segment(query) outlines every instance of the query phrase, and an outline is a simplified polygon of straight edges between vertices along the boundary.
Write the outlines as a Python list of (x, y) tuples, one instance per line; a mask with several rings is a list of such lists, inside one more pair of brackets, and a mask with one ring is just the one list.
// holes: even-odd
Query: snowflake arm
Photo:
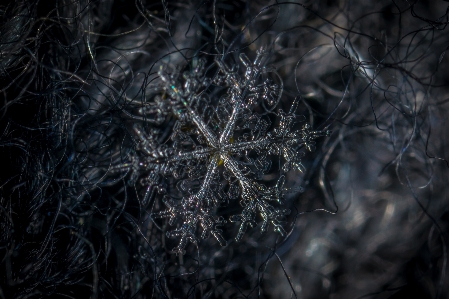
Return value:
[(245, 207), (240, 215), (234, 215), (230, 217), (231, 222), (241, 222), (239, 231), (236, 237), (236, 241), (240, 241), (246, 231), (248, 226), (253, 227), (256, 225), (256, 213), (258, 211), (263, 220), (260, 231), (265, 232), (267, 229), (269, 221), (274, 225), (276, 231), (285, 236), (285, 231), (280, 224), (278, 218), (289, 214), (291, 212), (287, 209), (276, 209), (267, 202), (266, 199), (280, 201), (281, 192), (273, 192), (264, 186), (251, 181), (244, 176), (238, 167), (238, 165), (234, 160), (227, 157), (221, 157), (225, 160), (224, 164), (226, 168), (228, 168), (239, 181), (242, 193), (242, 199), (241, 204)]

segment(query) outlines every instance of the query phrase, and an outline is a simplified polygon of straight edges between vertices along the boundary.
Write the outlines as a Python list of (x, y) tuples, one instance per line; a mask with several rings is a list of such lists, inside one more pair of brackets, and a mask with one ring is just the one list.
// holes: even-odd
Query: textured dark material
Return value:
[(449, 141), (448, 13), (447, 1), (219, 1), (91, 1), (11, 1), (0, 4), (0, 298), (409, 298), (448, 298)]

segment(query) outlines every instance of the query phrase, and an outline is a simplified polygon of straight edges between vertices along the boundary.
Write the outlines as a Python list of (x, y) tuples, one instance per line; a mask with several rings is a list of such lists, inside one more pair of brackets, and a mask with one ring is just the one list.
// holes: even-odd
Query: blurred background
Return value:
[[(0, 298), (390, 298), (447, 298), (449, 281), (447, 273), (449, 198), (449, 136), (447, 132), (449, 111), (448, 2), (442, 1), (252, 1), (108, 1), (9, 1), (0, 5), (0, 160)], [(197, 245), (190, 244), (185, 255), (177, 256), (169, 252), (176, 244), (165, 236), (167, 221), (154, 222), (150, 213), (163, 207), (157, 193), (145, 198), (148, 186), (126, 174), (111, 171), (111, 166), (127, 162), (137, 148), (132, 132), (133, 123), (142, 122), (150, 129), (152, 125), (136, 115), (135, 102), (152, 102), (159, 91), (153, 87), (162, 64), (186, 68), (196, 56), (212, 63), (217, 55), (225, 53), (232, 58), (244, 53), (252, 60), (262, 45), (270, 49), (270, 64), (276, 67), (284, 85), (280, 108), (287, 109), (294, 98), (299, 98), (298, 114), (304, 115), (313, 128), (333, 130), (331, 136), (317, 140), (316, 150), (302, 158), (306, 171), (288, 175), (289, 187), (296, 188), (285, 197), (292, 211), (286, 222), (287, 236), (283, 238), (271, 232), (262, 235), (258, 229), (250, 229), (241, 242), (233, 242), (235, 227), (228, 222), (227, 247), (222, 247), (212, 240), (205, 240)]]

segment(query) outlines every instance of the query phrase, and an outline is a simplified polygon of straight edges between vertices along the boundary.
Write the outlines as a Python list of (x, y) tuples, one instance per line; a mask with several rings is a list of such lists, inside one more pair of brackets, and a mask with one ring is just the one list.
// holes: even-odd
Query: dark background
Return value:
[[(0, 298), (382, 298), (444, 298), (448, 296), (447, 260), (448, 192), (448, 110), (449, 100), (447, 4), (443, 1), (326, 1), (282, 2), (266, 1), (9, 1), (0, 5), (0, 160)], [(304, 190), (286, 196), (293, 212), (288, 219), (289, 236), (283, 240), (272, 232), (263, 235), (256, 229), (250, 230), (241, 243), (231, 242), (223, 248), (210, 239), (189, 246), (185, 256), (177, 256), (169, 252), (176, 243), (165, 237), (161, 221), (156, 226), (149, 214), (162, 205), (158, 196), (145, 203), (140, 202), (147, 187), (109, 170), (110, 166), (122, 163), (136, 150), (131, 128), (136, 121), (130, 117), (129, 99), (151, 100), (155, 92), (151, 87), (161, 64), (187, 66), (193, 56), (202, 56), (210, 63), (224, 48), (233, 57), (245, 52), (252, 60), (261, 45), (272, 49), (270, 59), (284, 82), (284, 95), (279, 106), (286, 108), (295, 96), (302, 95), (299, 110), (315, 128), (330, 127), (332, 136), (318, 140), (317, 149), (302, 159), (307, 171), (300, 175), (289, 177), (291, 184)], [(226, 238), (231, 241), (236, 227), (229, 223)]]

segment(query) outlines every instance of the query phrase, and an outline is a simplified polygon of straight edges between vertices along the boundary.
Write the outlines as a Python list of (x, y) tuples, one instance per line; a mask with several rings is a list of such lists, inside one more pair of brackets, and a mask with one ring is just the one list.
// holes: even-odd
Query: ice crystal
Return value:
[[(148, 133), (138, 126), (133, 127), (139, 142), (140, 155), (131, 158), (129, 163), (117, 166), (113, 169), (132, 171), (132, 180), (136, 180), (140, 173), (145, 172), (145, 177), (141, 182), (148, 187), (148, 193), (157, 187), (158, 193), (165, 194), (162, 199), (165, 209), (152, 214), (153, 219), (166, 218), (171, 226), (178, 224), (177, 228), (167, 233), (168, 237), (179, 237), (179, 245), (172, 251), (183, 254), (188, 242), (197, 243), (199, 226), (202, 239), (212, 235), (223, 247), (226, 243), (221, 227), (228, 221), (216, 213), (221, 207), (234, 204), (238, 198), (243, 209), (240, 214), (230, 216), (229, 221), (239, 224), (236, 241), (241, 240), (248, 228), (256, 226), (259, 217), (262, 221), (261, 231), (266, 232), (270, 223), (281, 236), (287, 233), (281, 224), (282, 218), (290, 213), (283, 200), (285, 175), (292, 170), (305, 171), (301, 161), (303, 152), (299, 150), (303, 147), (313, 151), (316, 137), (328, 135), (330, 131), (313, 131), (308, 123), (296, 131), (293, 126), (302, 119), (295, 114), (297, 104), (295, 100), (287, 113), (281, 110), (274, 114), (282, 95), (283, 84), (274, 67), (266, 66), (267, 51), (262, 48), (252, 63), (245, 54), (240, 54), (240, 60), (243, 65), (244, 73), (236, 64), (230, 69), (221, 56), (215, 60), (216, 70), (214, 74), (205, 75), (205, 61), (196, 59), (192, 71), (183, 73), (181, 79), (178, 71), (172, 71), (166, 66), (160, 68), (159, 75), (162, 81), (160, 94), (139, 112), (155, 123), (161, 124), (165, 117), (171, 115), (177, 117), (169, 141), (161, 142), (156, 129)], [(262, 183), (263, 177), (272, 167), (273, 160), (283, 163), (276, 183), (269, 187)], [(269, 114), (277, 115), (279, 123), (274, 129), (267, 131), (271, 126)], [(176, 186), (178, 197), (168, 190), (169, 186)]]

